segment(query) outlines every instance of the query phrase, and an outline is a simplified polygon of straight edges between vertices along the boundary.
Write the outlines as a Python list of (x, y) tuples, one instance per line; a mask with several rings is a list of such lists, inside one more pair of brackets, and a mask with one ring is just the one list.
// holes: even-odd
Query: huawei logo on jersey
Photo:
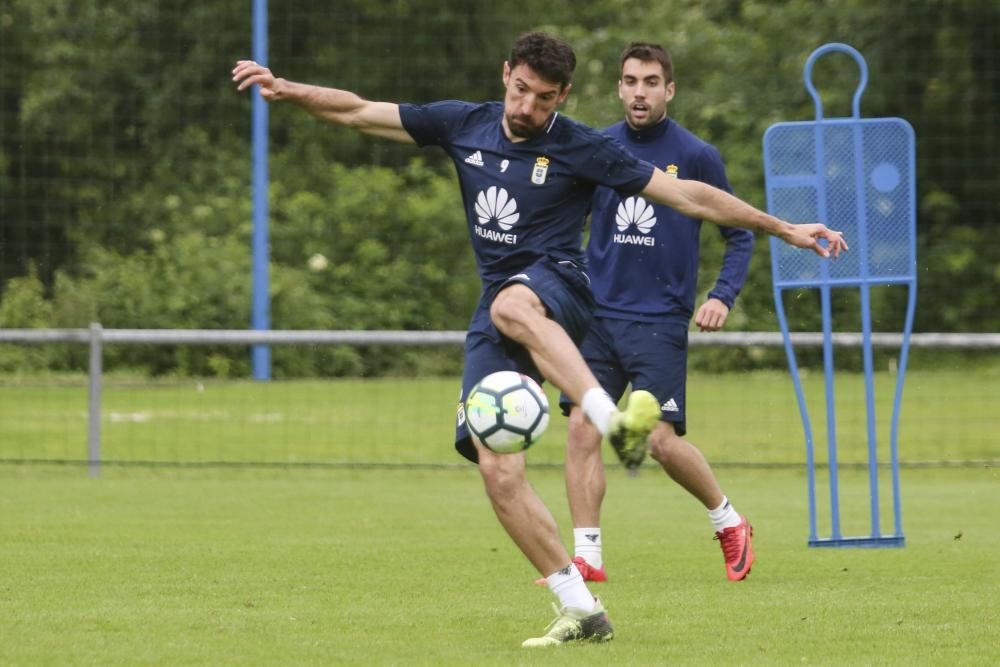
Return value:
[(487, 190), (478, 192), (475, 207), (479, 224), (484, 225), (495, 219), (502, 230), (508, 230), (518, 221), (519, 217), (516, 200), (510, 197), (506, 189), (492, 186)]
[[(617, 209), (615, 222), (618, 232), (612, 236), (615, 243), (650, 246), (655, 246), (655, 239), (649, 235), (656, 223), (654, 208), (643, 198), (634, 196), (621, 201)], [(641, 234), (627, 234), (632, 225), (638, 230)]]
[[(475, 229), (476, 235), (486, 239), (511, 245), (517, 242), (517, 234), (507, 233), (519, 219), (516, 200), (510, 196), (506, 189), (492, 186), (486, 190), (479, 192), (476, 198), (475, 207), (478, 225)], [(495, 221), (502, 231), (500, 232), (484, 228), (491, 221)]]

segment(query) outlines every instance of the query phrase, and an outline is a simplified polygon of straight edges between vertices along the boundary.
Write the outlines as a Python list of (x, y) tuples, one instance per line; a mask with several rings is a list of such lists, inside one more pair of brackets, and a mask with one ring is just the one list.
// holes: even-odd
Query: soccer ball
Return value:
[(472, 388), (465, 402), (465, 412), (468, 428), (485, 446), (495, 452), (503, 454), (523, 451), (537, 441), (547, 428), (549, 420), (549, 408), (546, 396), (539, 385), (528, 376), (514, 371), (500, 371), (488, 375)]

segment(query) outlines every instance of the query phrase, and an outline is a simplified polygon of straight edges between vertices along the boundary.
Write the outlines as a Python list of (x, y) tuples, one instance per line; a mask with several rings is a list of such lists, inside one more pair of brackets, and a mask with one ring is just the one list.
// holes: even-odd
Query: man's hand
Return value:
[(695, 322), (701, 331), (718, 331), (723, 327), (727, 319), (729, 312), (729, 308), (720, 300), (716, 298), (709, 298), (698, 310), (695, 317)]
[[(783, 241), (796, 247), (812, 250), (822, 257), (839, 257), (840, 253), (848, 250), (848, 244), (844, 241), (842, 233), (831, 230), (821, 223), (814, 223), (810, 224), (799, 224), (795, 225), (789, 224), (785, 232), (780, 235)], [(818, 241), (826, 240), (828, 244), (824, 248)]]
[(259, 85), (259, 91), (264, 100), (270, 101), (277, 98), (279, 94), (277, 88), (277, 79), (269, 69), (254, 62), (256, 61), (242, 60), (237, 62), (232, 72), (233, 76), (233, 81), (239, 84), (237, 90), (241, 91), (253, 85)]

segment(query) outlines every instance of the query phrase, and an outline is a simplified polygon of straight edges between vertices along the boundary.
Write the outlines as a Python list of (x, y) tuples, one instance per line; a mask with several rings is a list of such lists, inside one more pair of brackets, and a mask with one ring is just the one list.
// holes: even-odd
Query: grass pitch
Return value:
[[(461, 464), (449, 445), (457, 379), (249, 383), (107, 379), (102, 404), (102, 458), (132, 465), (105, 465), (100, 479), (88, 479), (86, 466), (87, 387), (80, 379), (12, 378), (0, 382), (0, 526), (0, 665), (331, 665), (571, 665), (904, 664), (981, 665), (995, 662), (996, 619), (1000, 617), (1000, 480), (996, 471), (1000, 366), (984, 364), (974, 368), (920, 370), (907, 380), (899, 445), (903, 461), (965, 461), (967, 467), (905, 467), (902, 472), (904, 549), (809, 549), (802, 428), (788, 378), (782, 373), (692, 375), (689, 382), (690, 436), (712, 462), (724, 489), (755, 525), (758, 561), (747, 582), (728, 583), (704, 509), (648, 462), (635, 480), (611, 466), (603, 526), (609, 583), (593, 586), (608, 608), (618, 636), (607, 646), (580, 645), (530, 652), (519, 648), (522, 639), (540, 634), (550, 619), (551, 596), (496, 522), (475, 469)], [(863, 388), (859, 376), (847, 374), (836, 385), (841, 462), (865, 462)], [(867, 470), (846, 465), (839, 478), (844, 535), (863, 536), (869, 531)], [(572, 543), (561, 470), (536, 466), (528, 474)], [(565, 420), (558, 415), (528, 460), (554, 466), (563, 460)], [(880, 460), (885, 462), (892, 375), (878, 375)], [(881, 525), (892, 531), (889, 479), (881, 467)], [(820, 536), (829, 535), (824, 469), (819, 471)], [(822, 405), (814, 415), (818, 463), (826, 459)], [(821, 403), (822, 379), (806, 377), (807, 395)], [(288, 467), (239, 467), (250, 462)]]
[[(605, 553), (611, 581), (592, 587), (606, 602), (618, 635), (612, 643), (527, 651), (519, 641), (541, 632), (550, 619), (550, 593), (531, 583), (536, 574), (509, 541), (492, 514), (475, 470), (264, 470), (107, 468), (101, 480), (88, 479), (83, 468), (0, 465), (0, 664), (411, 665), (562, 665), (911, 664), (982, 665), (994, 662), (1000, 585), (996, 555), (1000, 550), (1000, 478), (991, 467), (903, 470), (905, 547), (901, 549), (808, 549), (804, 475), (792, 470), (723, 469), (719, 479), (737, 506), (755, 523), (758, 560), (747, 582), (729, 583), (704, 510), (693, 499), (652, 468), (633, 480), (611, 467), (604, 522)], [(570, 539), (570, 529), (559, 470), (531, 470), (530, 477)], [(845, 487), (863, 486), (863, 472), (845, 473)]]

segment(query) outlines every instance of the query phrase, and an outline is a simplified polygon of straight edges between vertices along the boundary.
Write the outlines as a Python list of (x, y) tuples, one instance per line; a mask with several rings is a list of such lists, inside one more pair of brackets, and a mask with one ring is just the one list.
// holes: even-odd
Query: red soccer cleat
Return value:
[[(590, 582), (606, 582), (608, 578), (606, 571), (604, 567), (596, 568), (592, 566), (581, 556), (577, 556), (572, 561), (579, 571), (584, 580)], [(535, 584), (540, 585), (547, 585), (546, 578), (540, 578), (535, 580)]]
[(741, 521), (739, 525), (717, 532), (714, 539), (719, 541), (724, 555), (727, 575), (730, 581), (739, 581), (744, 579), (750, 572), (755, 559), (751, 541), (753, 529), (745, 517), (741, 516)]
[(584, 580), (590, 582), (606, 582), (608, 578), (606, 571), (604, 567), (596, 568), (592, 566), (581, 556), (578, 556), (573, 559), (574, 564), (580, 572)]

